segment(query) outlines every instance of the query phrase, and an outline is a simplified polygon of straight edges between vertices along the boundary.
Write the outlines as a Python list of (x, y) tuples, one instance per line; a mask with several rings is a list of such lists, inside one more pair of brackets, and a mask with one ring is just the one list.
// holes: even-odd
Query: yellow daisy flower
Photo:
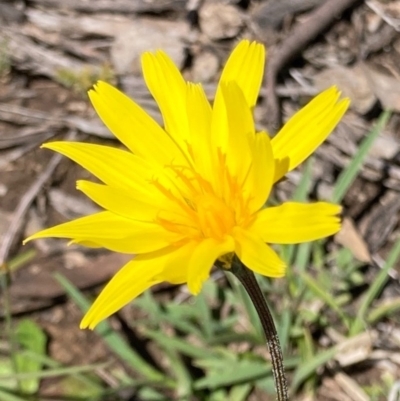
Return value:
[(344, 114), (349, 104), (348, 100), (339, 100), (340, 93), (334, 86), (322, 93), (291, 118), (273, 140), (264, 132), (256, 132), (252, 111), (257, 99), (263, 76), (265, 53), (263, 45), (245, 40), (239, 43), (230, 56), (221, 76), (213, 105), (209, 103), (201, 85), (185, 81), (177, 68), (164, 52), (145, 53), (141, 59), (145, 81), (163, 116), (164, 128), (157, 124), (141, 107), (111, 85), (99, 81), (89, 93), (90, 100), (103, 122), (125, 146), (127, 150), (92, 144), (72, 142), (55, 142), (42, 145), (68, 157), (89, 171), (100, 180), (101, 184), (82, 180), (77, 182), (77, 188), (106, 210), (35, 233), (24, 241), (47, 237), (71, 238), (71, 242), (135, 255), (108, 283), (82, 320), (81, 328), (94, 328), (99, 322), (117, 311), (151, 286), (164, 281), (176, 284), (186, 283), (192, 294), (198, 294), (216, 259), (233, 251), (245, 266), (257, 273), (271, 277), (282, 277), (285, 272), (285, 264), (268, 244), (290, 244), (316, 240), (336, 233), (340, 227), (340, 206), (323, 202), (308, 204), (289, 202), (273, 207), (264, 207), (273, 184), (301, 163), (325, 140)]

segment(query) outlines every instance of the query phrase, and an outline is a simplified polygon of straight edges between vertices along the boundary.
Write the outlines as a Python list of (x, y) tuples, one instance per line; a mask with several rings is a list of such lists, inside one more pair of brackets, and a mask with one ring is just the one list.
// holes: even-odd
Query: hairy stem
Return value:
[(288, 389), (283, 360), (282, 352), (278, 336), (273, 319), (267, 304), (254, 275), (254, 273), (241, 263), (239, 259), (235, 257), (230, 270), (239, 280), (249, 295), (254, 305), (260, 319), (266, 338), (267, 343), (271, 357), (275, 386), (277, 394), (277, 401), (289, 401)]

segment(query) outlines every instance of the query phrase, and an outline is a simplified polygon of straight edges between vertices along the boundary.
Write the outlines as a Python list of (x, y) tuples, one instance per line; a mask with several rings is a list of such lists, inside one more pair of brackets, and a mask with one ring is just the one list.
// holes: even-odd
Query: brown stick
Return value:
[[(63, 157), (57, 153), (50, 160), (43, 172), (41, 172), (29, 188), (27, 192), (23, 195), (18, 204), (14, 213), (8, 229), (4, 235), (3, 241), (0, 246), (0, 267), (6, 263), (12, 244), (21, 227), (24, 222), (24, 218), (29, 209), (30, 206), (43, 186), (51, 176)], [(73, 140), (76, 136), (75, 132), (71, 132), (66, 138), (68, 140)]]
[(279, 125), (279, 116), (280, 112), (276, 92), (276, 80), (279, 72), (287, 62), (299, 53), (304, 47), (308, 43), (313, 39), (335, 20), (335, 18), (356, 3), (359, 0), (326, 0), (323, 4), (312, 13), (306, 23), (297, 23), (288, 37), (283, 42), (280, 46), (274, 47), (270, 50), (266, 73), (266, 103), (268, 123), (268, 127), (272, 133), (276, 131)]

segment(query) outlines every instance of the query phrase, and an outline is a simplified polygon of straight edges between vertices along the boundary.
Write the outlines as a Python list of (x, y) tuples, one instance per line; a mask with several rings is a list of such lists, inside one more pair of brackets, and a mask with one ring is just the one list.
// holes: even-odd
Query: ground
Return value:
[[(309, 0), (221, 1), (106, 1), (10, 0), (0, 4), (0, 263), (2, 267), (0, 353), (0, 399), (145, 400), (167, 399), (208, 400), (275, 400), (269, 370), (269, 357), (250, 305), (230, 277), (216, 270), (202, 296), (193, 299), (185, 288), (162, 285), (119, 313), (99, 333), (79, 330), (82, 313), (77, 294), (54, 278), (57, 272), (91, 299), (130, 256), (66, 245), (64, 241), (42, 240), (22, 246), (22, 239), (40, 229), (93, 212), (97, 209), (75, 189), (75, 180), (90, 177), (88, 173), (64, 158), (55, 159), (51, 152), (38, 147), (49, 139), (69, 139), (120, 146), (97, 118), (85, 93), (98, 78), (116, 84), (160, 121), (159, 113), (145, 86), (140, 73), (140, 53), (161, 47), (170, 54), (188, 80), (203, 83), (211, 99), (221, 68), (234, 44), (243, 37), (263, 42), (268, 50), (268, 64), (259, 101), (255, 111), (258, 127), (274, 133), (289, 116), (321, 90), (335, 83), (351, 101), (351, 108), (337, 128), (309, 163), (290, 175), (274, 189), (273, 200), (282, 201), (290, 198), (338, 200), (344, 205), (344, 229), (333, 239), (304, 248), (280, 249), (292, 262), (292, 274), (285, 280), (260, 282), (273, 310), (284, 351), (293, 398), (297, 400), (397, 400), (395, 391), (400, 375), (400, 294), (398, 252), (400, 198), (400, 4), (394, 0), (338, 1)], [(335, 199), (340, 181), (347, 191)], [(349, 177), (349, 188), (340, 179), (346, 171)], [(156, 380), (147, 367), (163, 373)], [(32, 340), (21, 341), (20, 330)], [(34, 352), (37, 359), (24, 355), (24, 351)], [(23, 321), (35, 324), (26, 328)]]

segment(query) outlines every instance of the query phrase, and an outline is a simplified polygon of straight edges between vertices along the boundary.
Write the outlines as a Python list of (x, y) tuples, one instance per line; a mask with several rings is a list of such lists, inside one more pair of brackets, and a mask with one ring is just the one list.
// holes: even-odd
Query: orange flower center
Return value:
[(226, 235), (230, 235), (236, 225), (245, 226), (249, 224), (251, 217), (248, 207), (248, 200), (244, 198), (240, 187), (234, 177), (230, 176), (226, 168), (222, 169), (224, 177), (224, 196), (216, 194), (211, 184), (190, 168), (173, 166), (168, 166), (173, 173), (171, 180), (172, 186), (168, 188), (158, 182), (152, 183), (165, 195), (168, 200), (173, 202), (174, 207), (170, 208), (167, 206), (160, 211), (156, 221), (168, 230), (182, 234), (188, 238), (198, 240), (205, 238), (213, 238), (220, 241)]
[(200, 231), (203, 233), (204, 237), (209, 237), (217, 239), (222, 239), (226, 233), (230, 233), (235, 225), (235, 217), (233, 211), (219, 198), (212, 194), (203, 194), (198, 196), (195, 202), (195, 206), (197, 225)]

